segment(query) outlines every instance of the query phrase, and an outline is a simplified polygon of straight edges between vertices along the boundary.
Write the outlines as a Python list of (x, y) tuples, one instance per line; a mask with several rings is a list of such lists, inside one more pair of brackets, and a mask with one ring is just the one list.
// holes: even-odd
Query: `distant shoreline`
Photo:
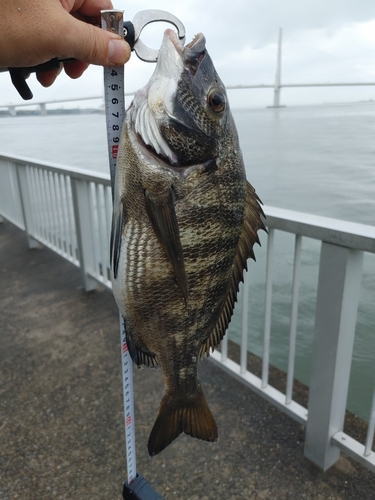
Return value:
[[(78, 108), (72, 108), (68, 109), (60, 108), (55, 109), (47, 109), (46, 112), (47, 115), (69, 115), (92, 114), (104, 114), (104, 110), (100, 108), (84, 108), (86, 109)], [(17, 110), (16, 116), (41, 116), (40, 109), (35, 109), (33, 110)], [(11, 116), (9, 112), (5, 110), (0, 110), (0, 117), (7, 117)]]
[[(268, 106), (250, 107), (232, 107), (232, 110), (236, 112), (263, 109), (269, 108), (274, 110), (300, 108), (309, 107), (309, 108), (322, 106), (327, 107), (362, 105), (375, 104), (375, 100), (371, 98), (367, 100), (342, 102), (325, 102), (318, 104), (300, 104), (286, 105), (279, 108), (267, 107)], [(96, 114), (105, 114), (104, 106), (99, 108), (64, 108), (46, 109), (45, 112), (47, 116), (54, 115), (73, 115)], [(26, 110), (24, 109), (18, 109), (15, 116), (41, 116), (41, 113), (39, 109)], [(4, 109), (0, 109), (0, 117), (7, 117), (11, 116), (8, 110)]]

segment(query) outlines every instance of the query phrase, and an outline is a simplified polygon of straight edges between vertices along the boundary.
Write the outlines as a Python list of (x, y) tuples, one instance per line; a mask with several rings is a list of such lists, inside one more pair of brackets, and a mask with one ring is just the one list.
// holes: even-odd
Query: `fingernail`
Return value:
[(127, 54), (125, 41), (120, 40), (116, 39), (111, 39), (108, 44), (108, 61), (113, 64), (116, 64), (120, 65), (124, 64), (127, 60)]

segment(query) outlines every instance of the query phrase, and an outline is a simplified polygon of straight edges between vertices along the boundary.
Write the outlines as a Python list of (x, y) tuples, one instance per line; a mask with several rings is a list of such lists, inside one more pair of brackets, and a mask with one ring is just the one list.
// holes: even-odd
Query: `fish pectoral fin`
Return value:
[(207, 441), (216, 441), (218, 436), (217, 426), (214, 418), (207, 404), (202, 388), (199, 385), (197, 392), (191, 397), (175, 397), (169, 391), (165, 394), (160, 405), (159, 412), (148, 441), (148, 450), (150, 457), (158, 454), (183, 432), (193, 437)]
[(242, 229), (237, 247), (237, 252), (234, 259), (231, 277), (226, 297), (224, 301), (215, 326), (210, 336), (201, 346), (199, 353), (199, 359), (201, 359), (219, 345), (224, 336), (230, 321), (237, 298), (239, 288), (239, 284), (243, 279), (243, 273), (247, 268), (247, 259), (251, 258), (256, 259), (253, 250), (253, 245), (256, 243), (260, 244), (257, 232), (261, 229), (266, 230), (262, 217), (266, 218), (260, 204), (261, 203), (253, 187), (247, 181), (246, 188), (245, 212)]
[(121, 239), (123, 227), (124, 220), (123, 213), (123, 206), (121, 202), (113, 211), (112, 218), (111, 234), (110, 243), (110, 263), (114, 278), (117, 278), (121, 249)]
[(146, 190), (145, 193), (147, 212), (155, 233), (167, 256), (173, 267), (178, 286), (181, 290), (186, 304), (188, 299), (188, 283), (185, 269), (183, 252), (180, 239), (179, 227), (175, 210), (175, 199), (173, 187), (168, 187), (164, 192), (156, 194)]

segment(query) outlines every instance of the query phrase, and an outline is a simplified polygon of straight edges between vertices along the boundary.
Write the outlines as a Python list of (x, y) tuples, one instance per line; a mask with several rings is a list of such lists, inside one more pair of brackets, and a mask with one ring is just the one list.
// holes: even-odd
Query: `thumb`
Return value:
[(118, 35), (99, 28), (87, 23), (81, 21), (69, 15), (69, 20), (68, 29), (62, 32), (66, 34), (61, 40), (62, 48), (61, 46), (62, 53), (68, 56), (87, 63), (105, 66), (110, 65), (123, 65), (130, 59), (130, 48), (126, 41)]

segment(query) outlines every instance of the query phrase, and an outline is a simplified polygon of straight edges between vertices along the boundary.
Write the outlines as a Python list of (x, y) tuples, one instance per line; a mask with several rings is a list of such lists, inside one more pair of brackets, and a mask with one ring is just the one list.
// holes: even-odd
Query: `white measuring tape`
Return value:
[[(113, 193), (119, 143), (123, 122), (125, 117), (124, 74), (124, 66), (104, 67), (104, 95), (109, 159), (112, 193)], [(120, 313), (120, 327), (122, 370), (125, 431), (127, 466), (128, 484), (135, 480), (137, 474), (136, 463), (135, 436), (133, 387), (132, 360), (128, 349), (123, 321)], [(123, 37), (123, 11), (111, 10), (101, 11), (101, 26), (104, 30), (115, 32)]]
[(135, 479), (137, 475), (136, 464), (135, 435), (134, 406), (132, 360), (128, 350), (126, 339), (125, 329), (123, 325), (121, 314), (120, 315), (120, 325), (121, 347), (122, 368), (123, 390), (124, 417), (125, 421), (125, 434), (126, 448), (127, 466), (128, 484), (131, 484)]
[[(112, 193), (114, 192), (114, 182), (118, 150), (122, 126), (125, 116), (125, 111), (124, 66), (104, 67), (104, 95), (106, 119), (108, 148)], [(123, 37), (123, 11), (105, 10), (101, 12), (101, 26), (104, 30), (115, 32)]]

